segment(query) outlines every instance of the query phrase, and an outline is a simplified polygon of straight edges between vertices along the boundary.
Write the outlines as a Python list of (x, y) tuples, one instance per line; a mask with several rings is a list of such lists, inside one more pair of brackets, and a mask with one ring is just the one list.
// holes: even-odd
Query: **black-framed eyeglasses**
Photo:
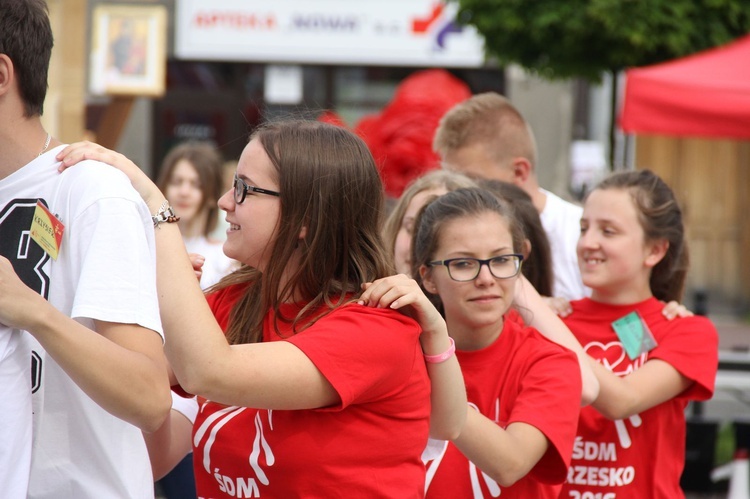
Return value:
[(506, 254), (483, 260), (469, 257), (455, 258), (445, 260), (428, 262), (428, 266), (445, 266), (451, 279), (455, 281), (464, 282), (474, 280), (478, 276), (483, 265), (487, 265), (491, 273), (495, 278), (502, 279), (510, 278), (515, 276), (519, 273), (523, 259), (523, 254)]
[(236, 204), (242, 204), (244, 201), (248, 192), (258, 193), (280, 197), (280, 193), (275, 191), (261, 188), (249, 185), (241, 179), (240, 179), (235, 172), (233, 183), (234, 193), (234, 200)]

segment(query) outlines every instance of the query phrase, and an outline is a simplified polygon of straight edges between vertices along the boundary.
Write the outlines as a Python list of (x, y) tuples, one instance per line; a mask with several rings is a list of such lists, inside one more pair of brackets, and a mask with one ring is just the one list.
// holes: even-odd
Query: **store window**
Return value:
[[(315, 119), (325, 110), (335, 111), (351, 128), (366, 115), (380, 112), (391, 100), (399, 83), (413, 73), (424, 68), (390, 67), (318, 66), (308, 65), (302, 67), (302, 102), (294, 105), (267, 104), (264, 99), (264, 78), (266, 64), (171, 60), (168, 65), (167, 92), (163, 98), (155, 102), (153, 115), (155, 136), (153, 151), (153, 164), (158, 165), (171, 147), (185, 140), (196, 139), (213, 141), (227, 160), (237, 159), (246, 145), (249, 134), (262, 120), (295, 117)], [(492, 90), (504, 94), (505, 82), (502, 69), (450, 69), (451, 73), (467, 83), (473, 94)]]

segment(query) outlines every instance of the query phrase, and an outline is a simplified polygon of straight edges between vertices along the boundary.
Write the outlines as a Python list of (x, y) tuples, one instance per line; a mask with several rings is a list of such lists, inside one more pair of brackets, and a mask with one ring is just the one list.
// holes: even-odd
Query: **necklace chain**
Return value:
[(45, 143), (43, 149), (39, 152), (38, 156), (41, 156), (48, 148), (51, 141), (51, 134), (49, 133), (48, 132), (46, 138)]

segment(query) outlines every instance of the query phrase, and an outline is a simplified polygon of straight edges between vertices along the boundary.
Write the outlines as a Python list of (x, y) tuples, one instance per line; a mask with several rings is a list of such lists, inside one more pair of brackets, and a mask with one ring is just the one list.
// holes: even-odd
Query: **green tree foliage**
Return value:
[(496, 57), (501, 64), (515, 63), (543, 77), (551, 79), (578, 77), (598, 82), (605, 71), (615, 73), (625, 68), (662, 62), (726, 43), (750, 31), (750, 0), (451, 0), (459, 3), (459, 21), (474, 26), (485, 37), (487, 53)]

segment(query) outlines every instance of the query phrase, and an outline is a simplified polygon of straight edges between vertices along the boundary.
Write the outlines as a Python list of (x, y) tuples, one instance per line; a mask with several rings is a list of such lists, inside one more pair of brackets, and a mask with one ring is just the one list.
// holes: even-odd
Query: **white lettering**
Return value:
[(214, 477), (218, 484), (221, 491), (226, 493), (226, 489), (224, 487), (222, 478), (224, 478), (219, 473), (218, 467), (214, 473)]
[(218, 484), (221, 491), (231, 497), (246, 498), (260, 497), (260, 491), (255, 479), (250, 477), (246, 478), (240, 477), (234, 478), (220, 474), (218, 467), (214, 473), (214, 477)]
[(225, 493), (231, 496), (235, 497), (235, 484), (230, 477), (226, 476), (223, 477), (223, 482)]
[(570, 491), (568, 496), (574, 499), (616, 499), (616, 493), (608, 493), (596, 492), (598, 493), (590, 492), (585, 492), (582, 494), (578, 491)]
[(241, 477), (237, 479), (237, 498), (245, 498), (260, 497), (260, 492), (256, 482), (253, 478), (248, 478), (244, 481)]
[(634, 478), (635, 472), (633, 467), (631, 466), (625, 468), (625, 470), (623, 474), (623, 482), (627, 484), (628, 484), (632, 483)]
[(616, 448), (614, 443), (603, 443), (583, 441), (581, 437), (576, 437), (573, 450), (572, 457), (575, 460), (583, 460), (592, 461), (596, 460), (605, 461), (617, 461)]
[(574, 485), (604, 486), (611, 487), (621, 487), (629, 484), (633, 482), (635, 475), (635, 471), (632, 466), (615, 468), (588, 466), (570, 466), (568, 474), (567, 482)]
[(606, 461), (611, 461), (613, 462), (617, 460), (616, 447), (614, 443), (601, 443), (599, 451), (599, 460)]

